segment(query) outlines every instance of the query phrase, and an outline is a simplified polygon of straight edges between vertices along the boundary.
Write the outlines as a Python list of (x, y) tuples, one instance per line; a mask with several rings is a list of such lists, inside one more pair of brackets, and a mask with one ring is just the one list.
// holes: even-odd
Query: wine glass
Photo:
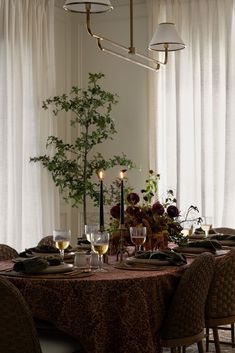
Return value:
[(184, 222), (183, 223), (183, 229), (181, 230), (181, 234), (182, 233), (184, 237), (192, 236), (193, 232), (193, 222), (191, 221), (186, 221)]
[(208, 216), (202, 216), (201, 227), (205, 233), (205, 237), (207, 238), (209, 233), (209, 231), (212, 227), (212, 217)]
[(141, 246), (145, 243), (146, 239), (146, 227), (130, 227), (130, 235), (132, 243), (134, 244), (136, 248), (136, 252), (141, 250)]
[(104, 231), (104, 232), (97, 231), (92, 233), (91, 234), (91, 246), (93, 251), (97, 254), (98, 254), (99, 264), (99, 266), (97, 270), (94, 271), (102, 272), (106, 272), (107, 270), (102, 267), (103, 263), (103, 254), (104, 254), (108, 251), (109, 243), (109, 233)]
[(71, 231), (67, 229), (56, 229), (54, 230), (53, 231), (53, 240), (55, 241), (55, 245), (57, 249), (59, 249), (60, 252), (61, 262), (64, 263), (64, 250), (69, 246), (71, 238)]
[(86, 238), (90, 243), (91, 241), (91, 234), (98, 231), (99, 230), (99, 226), (97, 225), (85, 225), (85, 232)]

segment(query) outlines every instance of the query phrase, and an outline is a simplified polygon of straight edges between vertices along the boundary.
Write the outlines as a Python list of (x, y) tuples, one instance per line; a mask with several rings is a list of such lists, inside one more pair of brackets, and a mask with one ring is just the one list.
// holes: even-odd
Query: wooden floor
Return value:
[[(230, 341), (230, 332), (220, 330), (219, 332), (220, 340), (225, 341), (225, 342)], [(232, 348), (231, 345), (229, 345), (221, 344), (221, 352), (224, 353), (235, 353), (235, 348)], [(187, 347), (186, 352), (187, 353), (198, 353), (197, 347), (196, 345), (192, 345), (194, 346)], [(209, 353), (215, 353), (214, 343), (210, 343), (209, 348)], [(165, 349), (164, 348), (163, 353), (168, 353), (169, 351), (169, 349)], [(205, 349), (205, 341), (204, 343), (204, 351)]]

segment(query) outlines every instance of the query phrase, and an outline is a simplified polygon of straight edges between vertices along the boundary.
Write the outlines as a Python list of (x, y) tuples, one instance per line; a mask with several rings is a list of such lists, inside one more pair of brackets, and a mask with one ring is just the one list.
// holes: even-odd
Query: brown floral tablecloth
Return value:
[[(9, 280), (18, 287), (26, 300), (34, 316), (51, 322), (61, 330), (71, 335), (79, 341), (86, 353), (161, 353), (158, 334), (167, 306), (177, 286), (179, 279), (186, 267), (165, 268), (159, 271), (132, 271), (117, 269), (110, 265), (106, 265), (108, 272), (104, 273), (96, 273), (92, 276), (81, 278), (71, 277), (64, 275), (64, 278), (45, 278), (35, 276), (7, 276)], [(0, 271), (6, 269), (12, 265), (9, 261), (0, 261)]]

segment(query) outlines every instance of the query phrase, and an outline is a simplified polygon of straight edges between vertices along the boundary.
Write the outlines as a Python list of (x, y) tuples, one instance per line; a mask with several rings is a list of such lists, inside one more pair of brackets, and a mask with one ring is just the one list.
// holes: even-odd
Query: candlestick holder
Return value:
[(124, 236), (127, 230), (124, 224), (120, 224), (119, 227), (120, 237), (119, 244), (117, 252), (117, 261), (122, 262), (123, 262), (123, 255), (126, 253), (129, 257), (129, 254), (127, 250), (124, 246), (125, 237)]

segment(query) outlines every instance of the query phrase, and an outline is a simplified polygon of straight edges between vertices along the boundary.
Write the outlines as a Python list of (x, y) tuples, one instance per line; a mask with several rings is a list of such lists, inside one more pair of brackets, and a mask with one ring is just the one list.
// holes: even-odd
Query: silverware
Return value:
[(92, 271), (88, 270), (81, 270), (83, 271), (79, 270), (75, 270), (68, 272), (64, 273), (64, 275), (71, 276), (75, 276), (80, 274), (89, 273)]

